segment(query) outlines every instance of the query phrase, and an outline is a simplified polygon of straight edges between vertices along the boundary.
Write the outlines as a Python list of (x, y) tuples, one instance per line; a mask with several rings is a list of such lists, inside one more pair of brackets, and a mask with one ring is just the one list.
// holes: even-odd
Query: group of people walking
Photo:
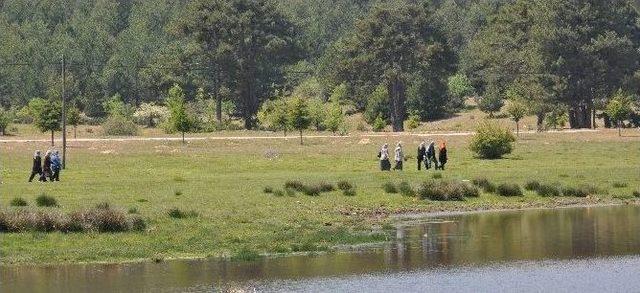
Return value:
[(49, 150), (45, 153), (44, 160), (41, 156), (41, 152), (37, 149), (34, 154), (33, 161), (32, 171), (28, 182), (32, 182), (36, 175), (39, 175), (39, 181), (43, 182), (52, 181), (60, 181), (61, 161), (58, 150), (54, 151)]
[[(419, 145), (417, 153), (417, 166), (418, 170), (422, 170), (423, 164), (428, 171), (432, 166), (443, 171), (448, 160), (447, 150), (445, 142), (442, 142), (437, 151), (436, 149), (435, 142), (431, 141), (427, 147), (427, 142), (423, 142)], [(378, 154), (378, 157), (380, 161), (380, 167), (382, 171), (389, 171), (392, 169), (389, 152), (389, 145), (385, 143)], [(394, 159), (395, 163), (393, 170), (403, 170), (403, 163), (405, 159), (402, 143), (398, 142), (394, 152)]]

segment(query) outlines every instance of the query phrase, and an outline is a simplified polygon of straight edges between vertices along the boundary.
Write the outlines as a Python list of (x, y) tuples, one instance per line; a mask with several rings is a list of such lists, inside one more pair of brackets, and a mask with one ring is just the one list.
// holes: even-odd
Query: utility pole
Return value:
[(62, 169), (66, 169), (66, 137), (67, 133), (66, 128), (66, 61), (64, 53), (62, 55), (62, 143), (63, 147), (62, 152)]

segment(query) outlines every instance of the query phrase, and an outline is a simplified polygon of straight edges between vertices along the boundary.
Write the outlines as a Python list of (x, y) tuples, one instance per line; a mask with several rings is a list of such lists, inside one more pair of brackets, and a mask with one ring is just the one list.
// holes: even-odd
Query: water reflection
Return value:
[(480, 266), (498, 262), (553, 259), (569, 259), (601, 256), (640, 255), (640, 207), (626, 206), (621, 207), (589, 208), (516, 212), (486, 213), (453, 216), (415, 226), (400, 227), (397, 231), (398, 241), (387, 246), (356, 253), (339, 253), (319, 256), (276, 258), (247, 263), (210, 260), (206, 261), (174, 261), (157, 264), (149, 263), (118, 265), (86, 265), (54, 266), (41, 268), (25, 267), (1, 268), (0, 292), (84, 292), (117, 291), (182, 291), (187, 289), (245, 287), (249, 284), (282, 279), (297, 280), (312, 278), (416, 270), (430, 270), (435, 268), (467, 265)]

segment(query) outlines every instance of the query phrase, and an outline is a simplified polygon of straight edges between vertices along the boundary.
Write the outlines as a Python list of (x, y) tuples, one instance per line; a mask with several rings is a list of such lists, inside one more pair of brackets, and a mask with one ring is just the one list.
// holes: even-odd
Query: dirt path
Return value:
[[(454, 136), (469, 136), (474, 134), (474, 132), (436, 132), (414, 133), (403, 132), (401, 133), (378, 133), (374, 134), (368, 133), (342, 136), (330, 135), (304, 135), (303, 139), (334, 138), (357, 138), (380, 137), (403, 137), (412, 136), (416, 137), (439, 136), (451, 137)], [(143, 141), (181, 141), (182, 137), (128, 137), (124, 138), (91, 138), (67, 139), (68, 142), (120, 142)], [(184, 139), (187, 141), (219, 140), (258, 140), (289, 139), (295, 139), (299, 137), (295, 136), (208, 136), (201, 137), (188, 137)], [(0, 139), (0, 143), (4, 144), (11, 143), (17, 143), (50, 142), (50, 139)], [(587, 133), (600, 132), (597, 130), (583, 129), (585, 130), (574, 130), (548, 131), (544, 133), (568, 134), (573, 133)], [(537, 131), (521, 131), (520, 134), (535, 134)], [(54, 141), (61, 142), (60, 137)]]

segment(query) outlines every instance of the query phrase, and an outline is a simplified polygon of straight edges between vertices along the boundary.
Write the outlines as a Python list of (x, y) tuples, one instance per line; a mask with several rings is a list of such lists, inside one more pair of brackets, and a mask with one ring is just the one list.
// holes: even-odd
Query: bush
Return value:
[(49, 196), (45, 194), (42, 194), (36, 198), (36, 202), (37, 206), (42, 207), (58, 207), (58, 205), (57, 200), (53, 197)]
[(510, 197), (523, 196), (523, 193), (521, 187), (517, 184), (506, 183), (504, 184), (500, 184), (497, 188), (496, 190), (498, 195), (506, 197)]
[(138, 133), (138, 128), (134, 121), (121, 116), (114, 116), (108, 118), (102, 125), (104, 135), (111, 136), (136, 136)]
[(472, 183), (476, 186), (482, 189), (484, 192), (489, 193), (493, 193), (497, 190), (495, 184), (491, 183), (487, 178), (481, 177), (479, 177), (472, 180)]
[(14, 198), (10, 203), (11, 206), (18, 207), (23, 207), (28, 206), (28, 202), (22, 198)]
[(176, 219), (182, 219), (196, 217), (198, 216), (198, 213), (194, 211), (185, 212), (177, 208), (171, 208), (168, 213), (169, 217)]
[(559, 184), (551, 185), (553, 184), (539, 184), (535, 190), (538, 195), (544, 197), (557, 197), (561, 195), (561, 189)]
[(539, 191), (537, 190), (541, 187), (541, 183), (539, 181), (535, 180), (528, 180), (524, 187), (526, 189), (524, 190), (533, 191)]
[(411, 197), (415, 196), (415, 192), (414, 190), (408, 182), (403, 181), (398, 185), (398, 189), (401, 195), (409, 197)]
[(486, 159), (500, 159), (505, 155), (511, 153), (513, 149), (513, 144), (516, 140), (515, 136), (511, 132), (511, 131), (498, 125), (497, 123), (485, 121), (478, 126), (476, 133), (473, 137), (470, 144), (470, 149), (481, 158)]
[(344, 181), (341, 181), (337, 182), (337, 185), (338, 189), (343, 191), (350, 190), (354, 188), (354, 186), (352, 183), (342, 180)]
[(476, 187), (464, 182), (456, 181), (437, 181), (431, 180), (422, 183), (418, 189), (417, 193), (420, 198), (438, 201), (462, 201), (466, 197), (479, 197), (479, 191)]
[(406, 122), (407, 127), (409, 130), (413, 130), (419, 127), (420, 125), (420, 117), (417, 115), (411, 115), (407, 121)]
[(264, 193), (266, 194), (270, 194), (274, 193), (274, 192), (273, 188), (268, 186), (269, 187), (265, 187), (263, 190)]
[(374, 132), (379, 132), (383, 131), (386, 127), (387, 125), (385, 120), (383, 119), (381, 115), (379, 115), (373, 122), (372, 128)]
[(570, 197), (586, 197), (593, 194), (595, 194), (599, 191), (594, 186), (586, 185), (580, 185), (582, 186), (574, 187), (567, 187), (563, 188), (562, 192), (563, 196)]
[(382, 189), (387, 193), (394, 194), (398, 193), (398, 191), (394, 183), (392, 182), (387, 182), (383, 184)]
[(636, 191), (633, 191), (632, 195), (634, 196), (632, 197), (640, 198), (640, 191), (638, 190), (634, 190)]

